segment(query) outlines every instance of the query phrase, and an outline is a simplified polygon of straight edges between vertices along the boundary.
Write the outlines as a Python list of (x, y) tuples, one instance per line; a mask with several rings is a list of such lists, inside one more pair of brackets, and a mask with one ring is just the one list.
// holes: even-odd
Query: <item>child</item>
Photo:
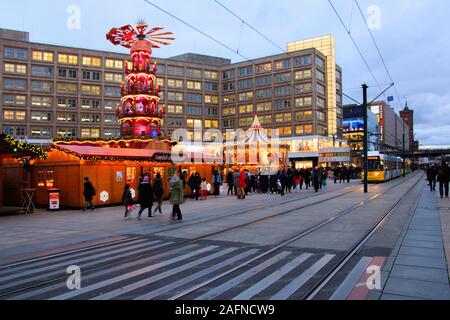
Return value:
[(124, 219), (127, 220), (128, 220), (128, 215), (133, 206), (133, 202), (132, 195), (130, 188), (130, 185), (126, 184), (124, 190), (122, 198), (123, 205), (125, 206), (125, 214)]
[(201, 185), (201, 200), (206, 200), (207, 198), (207, 184), (206, 179), (203, 179)]

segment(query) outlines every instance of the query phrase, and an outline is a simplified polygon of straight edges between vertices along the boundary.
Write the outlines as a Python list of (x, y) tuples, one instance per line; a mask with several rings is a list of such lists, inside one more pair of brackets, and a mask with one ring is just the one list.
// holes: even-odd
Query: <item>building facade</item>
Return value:
[(407, 104), (404, 109), (400, 112), (400, 116), (404, 122), (408, 125), (409, 130), (408, 134), (409, 138), (409, 151), (412, 151), (417, 150), (416, 147), (415, 135), (414, 130), (414, 110), (410, 109), (409, 108)]
[(409, 128), (399, 115), (397, 115), (393, 108), (384, 101), (378, 101), (369, 105), (370, 110), (377, 116), (379, 127), (381, 140), (380, 147), (380, 151), (385, 152), (394, 152), (398, 153), (403, 151), (403, 146), (406, 152), (410, 150), (409, 133)]
[[(163, 119), (163, 134), (170, 135), (174, 130), (187, 128), (193, 137), (194, 128), (226, 130), (246, 129), (252, 124), (254, 113), (258, 113), (262, 126), (276, 130), (281, 139), (290, 144), (292, 153), (297, 160), (308, 159), (311, 152), (317, 157), (320, 148), (341, 147), (346, 143), (342, 139), (342, 69), (335, 64), (334, 39), (327, 37), (322, 39), (322, 47), (315, 42), (297, 42), (296, 47), (289, 44), (289, 53), (232, 64), (231, 60), (189, 53), (167, 59), (153, 59), (158, 65), (158, 83), (161, 87), (161, 104), (167, 109)], [(116, 114), (116, 107), (120, 102), (121, 85), (126, 64), (131, 63), (129, 55), (123, 54), (28, 42), (28, 33), (0, 29), (0, 59), (2, 63), (0, 74), (0, 114), (3, 132), (19, 138), (38, 139), (63, 138), (112, 138), (120, 135), (120, 127)]]

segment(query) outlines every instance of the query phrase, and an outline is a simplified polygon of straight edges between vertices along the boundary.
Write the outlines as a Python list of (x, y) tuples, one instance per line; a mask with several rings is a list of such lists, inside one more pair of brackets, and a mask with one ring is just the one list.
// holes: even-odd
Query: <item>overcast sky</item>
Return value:
[[(450, 40), (450, 21), (448, 17), (450, 6), (449, 0), (358, 0), (367, 19), (375, 23), (372, 31), (398, 90), (398, 97), (393, 89), (387, 95), (397, 96), (393, 106), (397, 112), (407, 96), (410, 108), (414, 108), (417, 137), (422, 145), (450, 145)], [(78, 0), (0, 1), (0, 27), (29, 31), (31, 41), (127, 53), (126, 49), (115, 47), (105, 40), (105, 34), (112, 28), (135, 22), (141, 17), (151, 26), (163, 26), (174, 33), (177, 39), (173, 45), (156, 51), (155, 56), (164, 58), (188, 52), (220, 56), (237, 62), (244, 59), (141, 0), (110, 0), (106, 1)], [(380, 91), (350, 39), (327, 0), (219, 0), (283, 49), (288, 42), (331, 33), (336, 37), (337, 62), (343, 68), (344, 92), (358, 100), (362, 99), (360, 85), (365, 82), (370, 85), (370, 96), (375, 97)], [(280, 49), (261, 37), (221, 7), (213, 0), (148, 0), (195, 26), (249, 58), (256, 58), (281, 53)], [(379, 84), (386, 88), (390, 81), (361, 16), (353, 0), (331, 0), (334, 4), (367, 60)], [(69, 29), (66, 24), (69, 17), (67, 10), (73, 4), (81, 9), (80, 29)], [(367, 12), (368, 7), (376, 5), (381, 12), (378, 29), (376, 16)]]

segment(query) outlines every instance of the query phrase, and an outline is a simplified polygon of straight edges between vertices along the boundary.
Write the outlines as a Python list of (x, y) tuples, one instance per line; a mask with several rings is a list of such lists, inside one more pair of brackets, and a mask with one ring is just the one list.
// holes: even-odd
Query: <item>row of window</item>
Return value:
[[(32, 127), (30, 130), (31, 138), (53, 138), (53, 128), (46, 128)], [(20, 126), (3, 126), (3, 132), (8, 135), (15, 136), (23, 137), (27, 136), (27, 131), (26, 127)], [(73, 138), (78, 137), (78, 132), (77, 128), (60, 127), (56, 129), (56, 136), (60, 138)], [(82, 138), (100, 138), (100, 129), (94, 128), (81, 128), (80, 132)], [(104, 128), (103, 131), (103, 137), (116, 137), (120, 136), (120, 129), (114, 128)]]
[[(6, 121), (25, 121), (27, 117), (25, 111), (10, 110), (3, 110), (3, 119)], [(46, 122), (53, 122), (53, 113), (47, 112), (38, 112), (32, 111), (29, 118), (33, 121)], [(73, 113), (56, 113), (56, 121), (61, 122), (77, 122), (77, 114)], [(81, 114), (81, 122), (86, 123), (101, 123), (101, 115), (97, 114)], [(103, 122), (109, 124), (118, 124), (118, 120), (116, 115), (103, 115)]]
[[(8, 95), (3, 95), (3, 104), (6, 105), (21, 106), (25, 106), (26, 104), (27, 97), (22, 95)], [(43, 107), (48, 108), (53, 106), (53, 97), (37, 96), (31, 96), (31, 105), (34, 107)], [(77, 108), (78, 100), (73, 98), (57, 98), (57, 106), (63, 108)], [(82, 99), (80, 108), (85, 109), (100, 109), (101, 101), (92, 99)], [(116, 106), (120, 102), (109, 100), (104, 100), (104, 109), (107, 111), (114, 111)]]

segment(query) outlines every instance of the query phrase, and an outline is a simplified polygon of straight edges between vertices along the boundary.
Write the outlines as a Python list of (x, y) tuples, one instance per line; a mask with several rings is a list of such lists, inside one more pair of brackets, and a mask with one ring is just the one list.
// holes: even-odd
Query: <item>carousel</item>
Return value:
[(242, 131), (230, 135), (226, 134), (227, 140), (224, 145), (224, 151), (226, 166), (226, 170), (247, 170), (252, 174), (256, 173), (267, 176), (275, 174), (280, 170), (286, 170), (288, 165), (288, 154), (290, 147), (288, 144), (281, 143), (278, 139), (275, 139), (275, 132), (272, 132), (272, 138), (268, 138), (267, 130), (263, 128), (259, 120), (257, 112), (255, 114), (253, 124), (246, 132)]

